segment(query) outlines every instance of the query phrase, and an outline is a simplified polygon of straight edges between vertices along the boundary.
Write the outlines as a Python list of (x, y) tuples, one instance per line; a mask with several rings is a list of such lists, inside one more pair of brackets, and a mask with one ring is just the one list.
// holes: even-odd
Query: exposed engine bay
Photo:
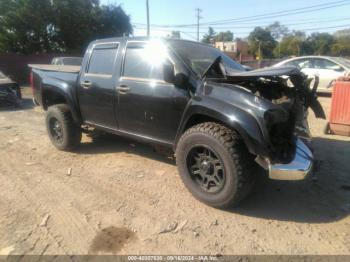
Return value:
[[(224, 83), (237, 85), (249, 90), (257, 97), (265, 99), (278, 106), (278, 110), (268, 111), (265, 113), (264, 118), (268, 131), (271, 145), (271, 161), (278, 162), (287, 163), (294, 157), (296, 141), (296, 137), (302, 138), (309, 145), (311, 137), (307, 120), (308, 113), (308, 109), (311, 108), (317, 118), (321, 118), (325, 119), (325, 114), (321, 105), (317, 99), (316, 93), (318, 85), (318, 78), (310, 79), (298, 69), (294, 67), (282, 67), (280, 68), (267, 68), (246, 72), (228, 75), (227, 74), (222, 78), (218, 79), (219, 82)], [(218, 77), (223, 71), (222, 65), (217, 60), (218, 64), (213, 64), (206, 73), (213, 74)]]

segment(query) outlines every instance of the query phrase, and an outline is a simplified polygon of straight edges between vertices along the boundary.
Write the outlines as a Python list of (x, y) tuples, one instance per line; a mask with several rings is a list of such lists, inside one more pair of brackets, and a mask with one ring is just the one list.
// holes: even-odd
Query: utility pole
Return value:
[(199, 43), (199, 24), (200, 20), (202, 17), (200, 15), (202, 11), (200, 8), (196, 8), (197, 25), (197, 40)]
[(149, 0), (146, 0), (146, 4), (147, 16), (147, 35), (149, 38), (150, 34), (150, 23), (149, 8)]

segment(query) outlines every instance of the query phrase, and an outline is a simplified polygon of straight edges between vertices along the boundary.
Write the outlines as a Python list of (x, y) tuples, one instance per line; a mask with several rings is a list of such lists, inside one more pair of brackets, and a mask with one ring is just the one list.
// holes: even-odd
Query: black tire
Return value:
[(51, 141), (56, 148), (63, 151), (71, 151), (74, 149), (80, 144), (82, 135), (81, 127), (75, 123), (73, 119), (68, 105), (64, 104), (58, 104), (48, 108), (46, 115), (46, 123), (47, 131)]
[[(233, 130), (214, 122), (207, 122), (195, 126), (187, 130), (179, 140), (176, 151), (176, 160), (180, 175), (185, 185), (195, 198), (208, 205), (218, 208), (226, 208), (236, 206), (250, 193), (255, 181), (255, 175), (258, 170), (257, 165), (254, 160), (254, 156), (250, 154), (244, 142), (238, 134)], [(199, 146), (203, 146), (210, 149), (222, 163), (224, 172), (224, 181), (221, 189), (217, 192), (209, 192), (202, 188), (193, 178), (193, 173), (189, 170), (188, 159), (193, 149)]]

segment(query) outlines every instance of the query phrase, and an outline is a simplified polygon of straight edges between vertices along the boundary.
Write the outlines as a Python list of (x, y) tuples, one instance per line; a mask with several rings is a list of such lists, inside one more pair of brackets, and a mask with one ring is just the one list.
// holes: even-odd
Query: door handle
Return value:
[(118, 86), (117, 89), (119, 93), (125, 94), (131, 89), (129, 87), (125, 85), (120, 85), (122, 86)]
[(84, 89), (88, 89), (92, 86), (92, 82), (90, 81), (85, 81), (81, 83), (81, 85)]

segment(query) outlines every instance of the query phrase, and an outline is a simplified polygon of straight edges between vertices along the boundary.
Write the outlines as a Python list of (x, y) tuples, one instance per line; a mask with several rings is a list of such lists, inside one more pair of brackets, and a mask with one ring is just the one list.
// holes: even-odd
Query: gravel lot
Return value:
[[(110, 140), (99, 138), (93, 144), (90, 137), (84, 136), (82, 145), (76, 153), (58, 152), (51, 144), (46, 134), (43, 111), (32, 107), (29, 93), (26, 89), (24, 109), (0, 108), (0, 254), (192, 254), (345, 254), (350, 255), (350, 138), (321, 134), (325, 121), (315, 120), (311, 112), (310, 122), (314, 138), (315, 154), (322, 162), (318, 183), (308, 180), (295, 182), (270, 181), (262, 177), (258, 182), (254, 194), (238, 208), (230, 211), (217, 210), (204, 205), (194, 199), (180, 181), (173, 159), (158, 153), (150, 146), (116, 137)], [(321, 97), (321, 102), (329, 113), (330, 97)]]

